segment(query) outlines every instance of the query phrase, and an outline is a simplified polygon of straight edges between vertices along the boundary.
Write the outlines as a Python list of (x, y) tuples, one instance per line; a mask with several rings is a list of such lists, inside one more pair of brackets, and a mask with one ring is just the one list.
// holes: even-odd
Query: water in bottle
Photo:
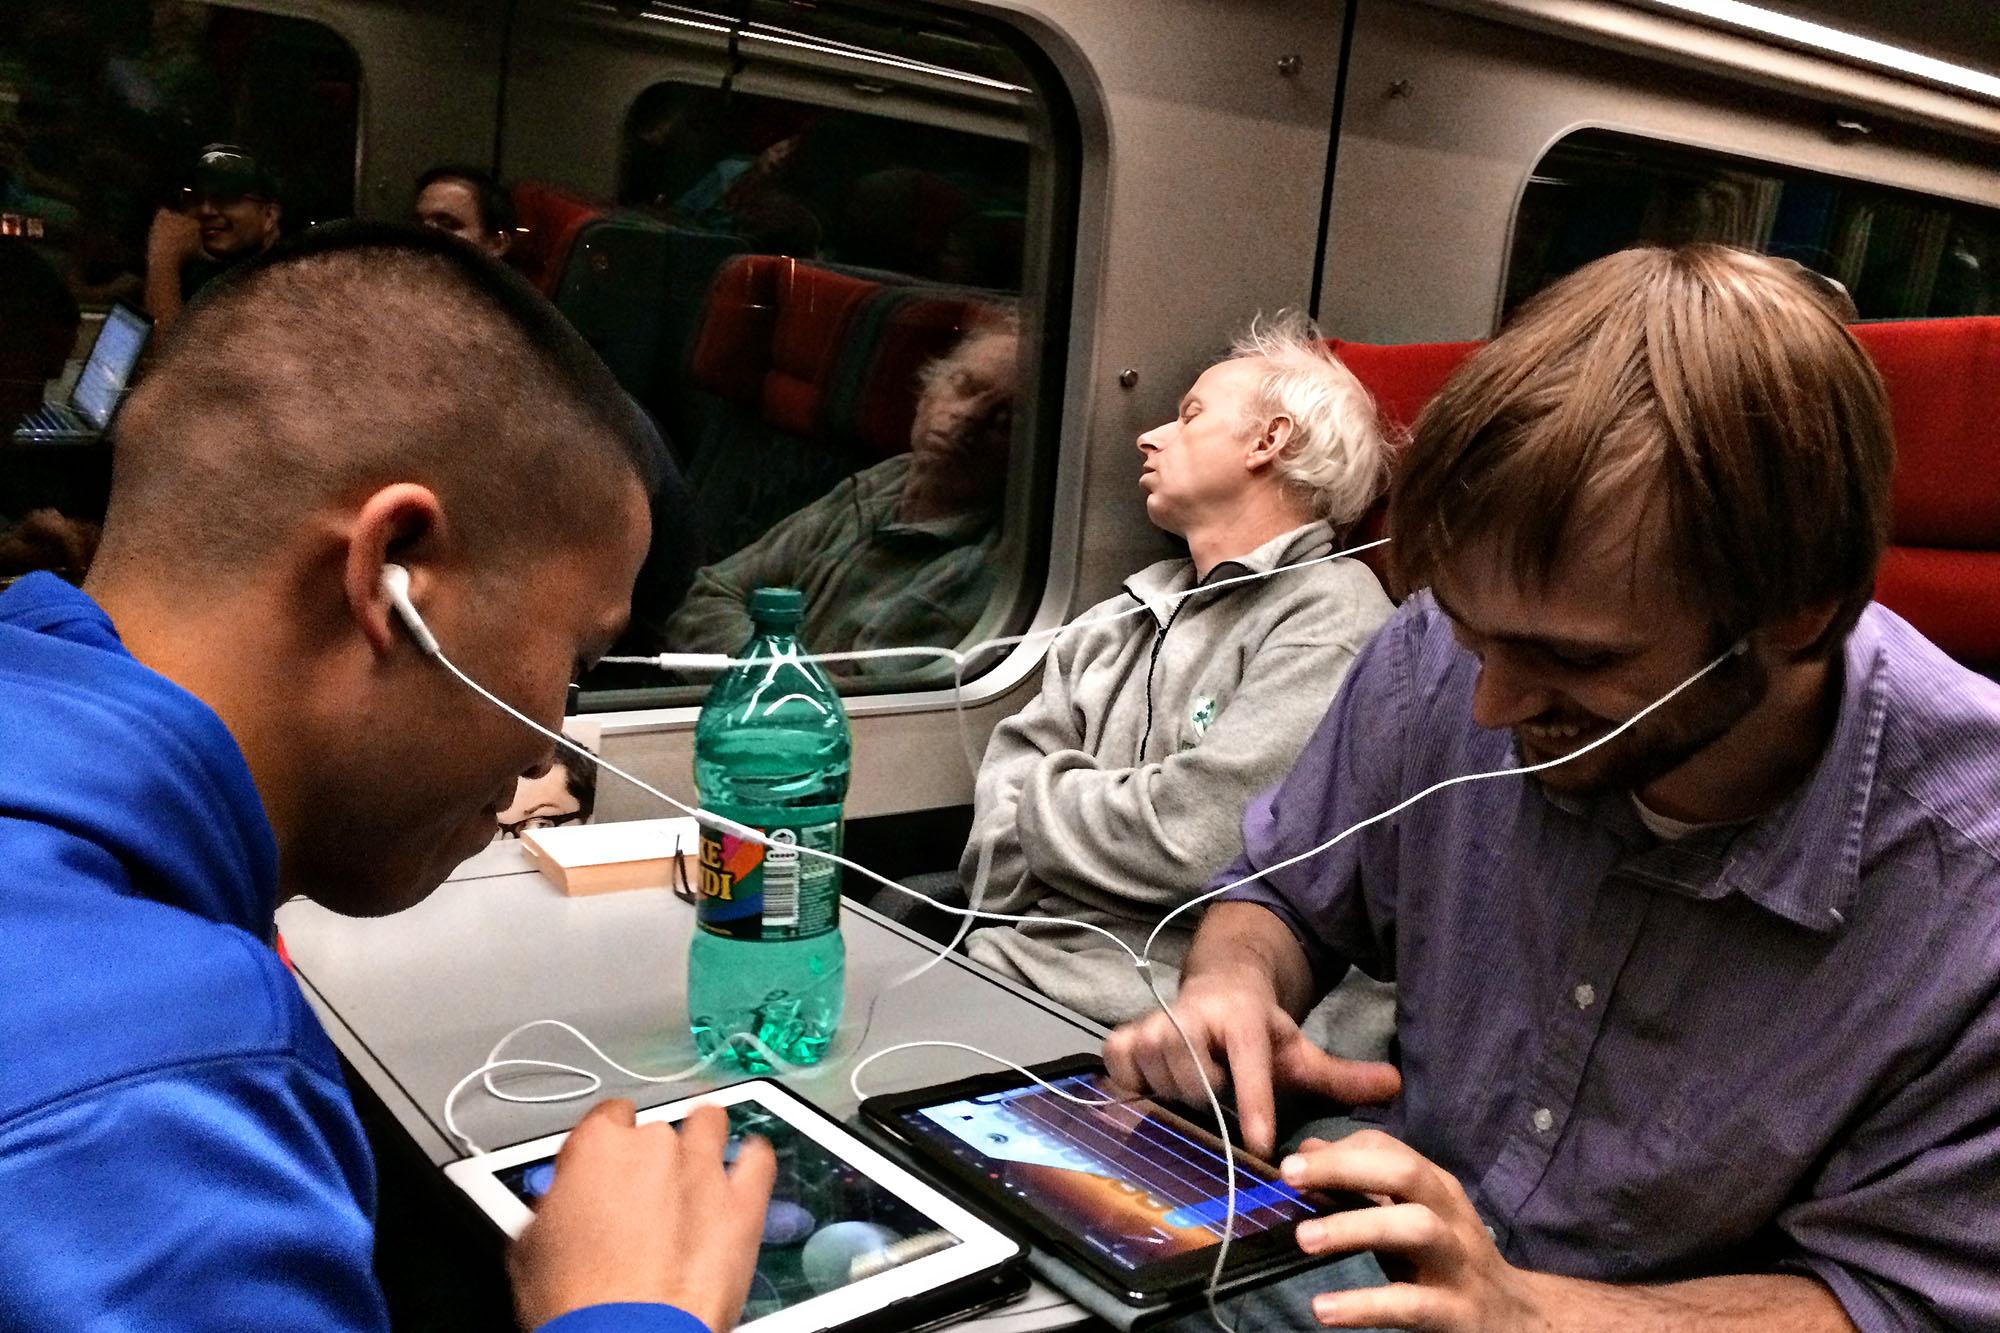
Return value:
[(753, 637), (736, 656), (749, 661), (731, 668), (710, 688), (695, 733), (695, 780), (703, 808), (762, 831), (774, 847), (704, 825), (700, 831), (701, 890), (688, 967), (689, 1018), (698, 1050), (757, 1073), (772, 1068), (764, 1049), (790, 1064), (811, 1064), (822, 1057), (837, 1031), (844, 1000), (844, 948), (839, 929), (840, 867), (797, 849), (839, 852), (852, 745), (841, 698), (817, 665), (799, 660), (806, 651), (796, 637), (805, 601), (796, 588), (760, 588), (750, 598)]

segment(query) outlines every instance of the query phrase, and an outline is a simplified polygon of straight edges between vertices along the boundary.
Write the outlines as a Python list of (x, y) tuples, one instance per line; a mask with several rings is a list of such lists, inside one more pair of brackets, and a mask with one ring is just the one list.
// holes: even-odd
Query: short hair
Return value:
[(564, 746), (558, 746), (553, 762), (563, 770), (566, 792), (579, 803), (579, 818), (587, 822), (593, 814), (598, 780), (598, 765), (595, 758)]
[(118, 454), (100, 563), (146, 560), (148, 580), (186, 580), (245, 567), (284, 547), (305, 516), (401, 480), (435, 490), (459, 541), (484, 566), (531, 543), (566, 548), (593, 538), (632, 482), (655, 486), (661, 465), (657, 435), (587, 344), (527, 282), (474, 248), (436, 231), (405, 224), (339, 223), (317, 228), (216, 280), (173, 326), (157, 365), (133, 393), (117, 423)]
[(1387, 475), (1390, 451), (1375, 402), (1355, 375), (1334, 355), (1310, 320), (1298, 313), (1281, 311), (1274, 317), (1257, 317), (1234, 342), (1226, 360), (1259, 359), (1268, 366), (1248, 405), (1249, 427), (1257, 430), (1274, 417), (1284, 416), (1293, 423), (1293, 434), (1277, 460), (1275, 470), (1280, 484), (1321, 518), (1341, 528), (1357, 520), (1380, 493)]
[(415, 188), (418, 194), (439, 181), (457, 181), (469, 187), (478, 208), (480, 228), (487, 233), (512, 235), (516, 228), (516, 216), (511, 197), (492, 174), (476, 167), (456, 164), (433, 166), (418, 177)]
[(1506, 545), (1516, 577), (1528, 586), (1547, 586), (1580, 527), (1635, 494), (1661, 524), (1671, 585), (1686, 605), (1711, 605), (1718, 643), (1831, 602), (1838, 612), (1811, 651), (1825, 652), (1842, 640), (1868, 602), (1888, 534), (1894, 449), (1885, 393), (1871, 362), (1820, 294), (1766, 258), (1714, 244), (1625, 250), (1594, 262), (1535, 297), (1495, 339), (1461, 366), (1422, 413), (1390, 499), (1391, 560), (1402, 592), (1426, 584), (1455, 553), (1489, 539)]

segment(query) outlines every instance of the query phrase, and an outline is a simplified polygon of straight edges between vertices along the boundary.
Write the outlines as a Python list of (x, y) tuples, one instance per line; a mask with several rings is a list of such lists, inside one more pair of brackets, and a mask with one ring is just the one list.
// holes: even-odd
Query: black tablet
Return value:
[[(1012, 1071), (867, 1100), (861, 1115), (973, 1202), (1008, 1222), (1030, 1243), (1063, 1259), (1129, 1305), (1151, 1305), (1196, 1297), (1212, 1274), (1226, 1210), (1225, 1162), (1217, 1135), (1150, 1099), (1132, 1097), (1111, 1082), (1097, 1056), (1079, 1056), (1036, 1067), (1034, 1073), (1076, 1098), (1108, 1105), (1079, 1105)], [(1271, 1165), (1237, 1150), (1236, 1213), (1224, 1282), (1234, 1288), (1326, 1262), (1298, 1251), (1293, 1234), (1300, 1221), (1369, 1204), (1362, 1196), (1299, 1191), (1285, 1184)]]

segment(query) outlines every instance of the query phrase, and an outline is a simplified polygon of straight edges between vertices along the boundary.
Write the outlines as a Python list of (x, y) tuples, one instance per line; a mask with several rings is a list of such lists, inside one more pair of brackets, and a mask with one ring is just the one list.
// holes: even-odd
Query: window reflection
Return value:
[[(922, 366), (915, 376), (905, 449), (845, 479), (726, 559), (701, 569), (683, 608), (666, 627), (663, 645), (679, 651), (732, 652), (750, 638), (749, 595), (759, 586), (794, 586), (806, 592), (807, 612), (801, 638), (818, 652), (928, 645), (949, 647), (962, 641), (985, 608), (997, 577), (993, 554), (1005, 494), (1020, 357), (1019, 321), (1009, 310), (978, 310), (950, 349)], [(921, 660), (885, 660), (835, 665), (835, 674), (908, 674)]]
[(45, 403), (65, 405), (108, 308), (118, 302), (166, 321), (212, 276), (269, 246), (283, 230), (352, 212), (361, 75), (355, 54), (329, 29), (316, 23), (185, 0), (139, 0), (119, 5), (26, 4), (10, 6), (0, 22), (0, 578), (42, 567), (78, 578), (87, 565), (108, 492), (111, 445), (101, 432), (25, 438), (16, 429)]
[(1943, 317), (1994, 313), (2000, 306), (1992, 268), (2000, 211), (1850, 180), (1593, 130), (1564, 138), (1536, 167), (1518, 212), (1506, 284), (1506, 310), (1589, 261), (1633, 244), (1714, 241), (1788, 258), (1844, 286), (1864, 319)]
[[(1019, 331), (1047, 327), (1042, 291), (1061, 288), (1063, 223), (1074, 206), (1077, 132), (1039, 56), (991, 20), (943, 11), (751, 0), (725, 7), (518, 0), (510, 42), (485, 70), (472, 67), (490, 35), (476, 5), (457, 51), (468, 83), (503, 90), (508, 122), (428, 151), (425, 107), (394, 105), (411, 87), (400, 72), (370, 88), (392, 143), (370, 144), (370, 160), (409, 162), (412, 174), (361, 211), (440, 226), (513, 266), (558, 306), (657, 426), (675, 465), (653, 506), (655, 538), (620, 653), (740, 646), (725, 589), (783, 580), (807, 587), (807, 639), (819, 648), (957, 644), (997, 601), (1024, 606), (1016, 567), (1037, 544), (1018, 530), (1046, 494), (1055, 391), (1038, 383)], [(299, 229), (355, 212), (362, 67), (353, 50), (323, 24), (188, 0), (131, 0), (131, 4), (14, 6), (0, 21), (0, 573), (47, 567), (82, 577), (106, 503), (116, 431), (57, 445), (25, 440), (15, 423), (65, 399), (114, 301), (167, 323), (215, 277)], [(692, 701), (654, 671), (606, 668), (586, 681), (584, 709)], [(884, 689), (933, 669), (921, 659), (870, 671), (856, 686)], [(596, 142), (553, 143), (537, 125), (574, 125), (583, 107)], [(435, 15), (411, 29), (415, 44), (440, 41)], [(494, 160), (464, 160), (466, 143), (494, 143)], [(824, 519), (808, 551), (792, 539)]]

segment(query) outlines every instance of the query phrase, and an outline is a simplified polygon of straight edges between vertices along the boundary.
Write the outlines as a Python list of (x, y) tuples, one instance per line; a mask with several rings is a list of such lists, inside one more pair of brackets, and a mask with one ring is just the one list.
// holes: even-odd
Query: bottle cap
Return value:
[(752, 619), (760, 625), (775, 623), (783, 628), (795, 628), (803, 615), (805, 600), (801, 590), (788, 587), (759, 587), (750, 596), (749, 609)]

